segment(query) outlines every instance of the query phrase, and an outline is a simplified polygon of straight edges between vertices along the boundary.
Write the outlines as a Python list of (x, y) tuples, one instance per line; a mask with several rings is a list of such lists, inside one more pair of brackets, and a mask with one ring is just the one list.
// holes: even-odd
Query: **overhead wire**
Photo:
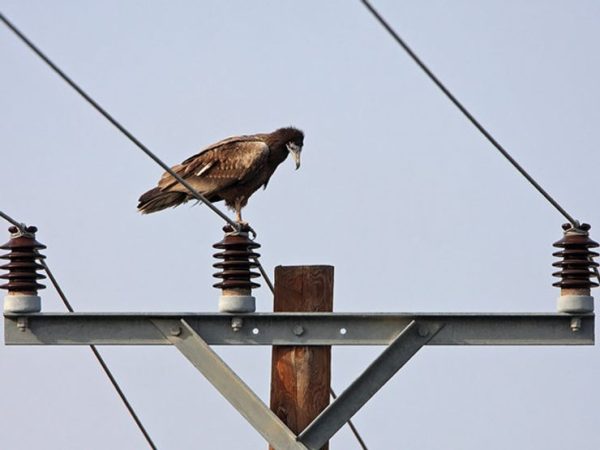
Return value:
[[(360, 0), (361, 2), (382, 26), (434, 83), (477, 129), (539, 193), (575, 228), (579, 228), (580, 222), (574, 218), (538, 183), (510, 154), (449, 90), (398, 34), (385, 19), (371, 4), (368, 0)], [(600, 274), (597, 268), (593, 267), (594, 273), (600, 282)]]
[(275, 291), (274, 290), (274, 286), (270, 279), (270, 278), (262, 265), (257, 257), (254, 257), (253, 260), (256, 263), (260, 273), (272, 294), (274, 295)]
[(0, 212), (0, 217), (1, 217), (13, 225), (17, 227), (20, 231), (24, 231), (24, 224), (20, 223), (8, 215), (1, 211)]
[[(592, 269), (600, 285), (600, 271), (599, 271), (597, 266), (593, 265), (592, 264)], [(588, 257), (588, 258), (591, 263), (594, 263), (593, 257), (592, 256)]]
[[(353, 423), (352, 420), (349, 419), (347, 423), (358, 442), (362, 450), (368, 450), (368, 449), (365, 443), (357, 429)], [(338, 398), (336, 394), (333, 390), (334, 389), (330, 388), (330, 393), (334, 400)]]
[(68, 76), (54, 63), (29, 39), (10, 21), (0, 12), (0, 20), (24, 43), (38, 56), (58, 75), (78, 93), (95, 109), (128, 138), (132, 142), (148, 156), (188, 190), (190, 195), (203, 203), (235, 229), (240, 231), (240, 225), (229, 217), (213, 204), (203, 195), (195, 189), (183, 178), (174, 171), (140, 141), (103, 108), (99, 104)]
[[(89, 347), (111, 383), (134, 421), (151, 449), (156, 450), (157, 448), (149, 434), (124, 393), (105, 361), (99, 352), (95, 345), (89, 345)], [(74, 310), (44, 259), (40, 258), (38, 261), (43, 267), (59, 296), (70, 313), (74, 313)]]
[[(95, 345), (88, 345), (121, 400), (151, 449), (156, 450), (157, 448), (149, 434), (124, 393), (104, 359), (99, 352)], [(71, 314), (74, 310), (57, 280), (47, 264), (44, 258), (38, 257), (38, 261), (42, 266), (52, 284), (66, 308)], [(17, 221), (0, 210), (0, 216), (18, 228), (22, 232), (27, 232), (25, 224)]]
[(363, 4), (375, 18), (423, 71), (446, 96), (464, 115), (487, 139), (538, 192), (561, 214), (576, 228), (580, 226), (579, 222), (575, 219), (529, 174), (466, 108), (449, 90), (440, 80), (416, 54), (398, 34), (385, 19), (371, 4), (368, 0), (360, 0)]
[[(531, 176), (489, 132), (450, 91), (419, 57), (405, 41), (399, 35), (378, 11), (372, 5), (368, 0), (360, 0), (361, 2), (380, 24), (423, 71), (430, 79), (479, 131), (540, 194), (575, 228), (581, 227), (579, 221), (575, 219)], [(594, 274), (600, 283), (600, 273), (597, 267), (592, 266)]]

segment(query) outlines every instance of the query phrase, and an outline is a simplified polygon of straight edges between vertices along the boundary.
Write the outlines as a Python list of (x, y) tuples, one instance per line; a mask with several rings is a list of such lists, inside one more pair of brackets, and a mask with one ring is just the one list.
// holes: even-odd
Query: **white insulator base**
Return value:
[(230, 313), (248, 313), (255, 312), (256, 306), (255, 297), (248, 295), (232, 295), (224, 296), (224, 295), (219, 298), (219, 312)]
[(41, 299), (38, 295), (16, 294), (9, 294), (4, 297), (4, 312), (13, 313), (26, 313), (41, 312)]
[(557, 311), (561, 313), (590, 313), (594, 311), (594, 300), (592, 296), (584, 295), (561, 295), (557, 300)]

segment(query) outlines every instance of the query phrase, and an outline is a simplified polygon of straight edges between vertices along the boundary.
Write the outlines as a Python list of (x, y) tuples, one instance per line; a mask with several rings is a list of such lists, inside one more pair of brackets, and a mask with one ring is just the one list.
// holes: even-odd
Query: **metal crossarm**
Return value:
[[(594, 314), (531, 313), (509, 314), (472, 313), (466, 314), (335, 313), (257, 313), (238, 315), (211, 313), (200, 314), (192, 313), (55, 313), (5, 314), (5, 344), (12, 345), (167, 345), (172, 344), (153, 324), (158, 321), (170, 321), (184, 319), (208, 345), (387, 345), (412, 321), (444, 323), (444, 328), (429, 341), (426, 345), (594, 345)], [(299, 335), (293, 332), (299, 327), (304, 331)]]
[[(5, 344), (17, 345), (174, 345), (276, 450), (319, 450), (423, 345), (594, 345), (594, 314), (538, 314), (482, 314), (316, 313), (255, 313), (238, 315), (207, 313), (115, 313), (111, 314), (77, 313), (4, 313)], [(209, 345), (387, 345), (380, 356), (297, 437), (223, 361)]]

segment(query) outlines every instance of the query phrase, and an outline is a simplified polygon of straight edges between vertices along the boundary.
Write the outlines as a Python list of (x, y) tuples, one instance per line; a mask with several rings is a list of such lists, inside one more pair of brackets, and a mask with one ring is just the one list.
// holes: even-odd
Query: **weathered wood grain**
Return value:
[[(271, 399), (270, 407), (291, 430), (298, 434), (329, 404), (330, 384), (331, 346), (273, 346), (272, 357)], [(333, 290), (334, 268), (330, 266), (278, 266), (275, 270), (275, 289), (274, 312), (333, 312)], [(328, 444), (321, 448), (327, 450)]]

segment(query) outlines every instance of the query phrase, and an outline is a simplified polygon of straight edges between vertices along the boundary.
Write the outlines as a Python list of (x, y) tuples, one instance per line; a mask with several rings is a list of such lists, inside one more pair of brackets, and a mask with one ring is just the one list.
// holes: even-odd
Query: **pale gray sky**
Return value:
[[(255, 194), (244, 214), (258, 232), (263, 264), (270, 270), (278, 264), (334, 264), (336, 311), (553, 312), (558, 290), (552, 287), (552, 243), (560, 238), (563, 218), (511, 168), (395, 44), (358, 1), (102, 2), (0, 0), (0, 9), (89, 93), (166, 162), (173, 165), (214, 141), (233, 134), (263, 132), (293, 123), (307, 133), (302, 168), (296, 173), (290, 160), (279, 168), (266, 191)], [(221, 239), (221, 221), (206, 208), (185, 206), (147, 217), (136, 213), (137, 196), (155, 184), (162, 171), (92, 109), (5, 28), (1, 27), (0, 114), (1, 156), (0, 209), (38, 228), (49, 264), (78, 311), (216, 311), (218, 292), (212, 288), (212, 244)], [(454, 93), (572, 215), (592, 224), (592, 238), (600, 239), (598, 191), (600, 100), (600, 3), (593, 1), (462, 1), (398, 2), (381, 0), (374, 3)], [(371, 449), (470, 450), (600, 448), (598, 417), (600, 364), (596, 347), (425, 348), (353, 419)], [(86, 347), (0, 347), (3, 405), (0, 409), (0, 449), (145, 449), (143, 439)], [(100, 348), (160, 449), (266, 449), (264, 441), (174, 348)], [(266, 347), (217, 349), (263, 398), (268, 398), (270, 353)], [(383, 349), (379, 348), (336, 348), (333, 357), (333, 386), (339, 392)], [(331, 441), (334, 449), (359, 448), (346, 428)], [(44, 312), (64, 310), (50, 287), (42, 292)], [(260, 312), (272, 308), (266, 287), (255, 291)]]

